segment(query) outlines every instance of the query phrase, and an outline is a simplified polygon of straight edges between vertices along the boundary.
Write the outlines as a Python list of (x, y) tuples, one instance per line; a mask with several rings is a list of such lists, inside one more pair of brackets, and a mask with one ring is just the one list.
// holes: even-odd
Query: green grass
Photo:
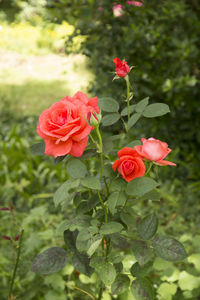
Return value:
[[(53, 45), (61, 44), (63, 34), (72, 33), (72, 28), (66, 25), (57, 25), (52, 29), (32, 26), (27, 23), (19, 24), (3, 25), (0, 35), (0, 109), (5, 102), (14, 113), (22, 115), (39, 115), (41, 111), (47, 108), (56, 101), (67, 95), (71, 96), (79, 90), (87, 93), (87, 87), (93, 76), (87, 68), (87, 59), (82, 55), (73, 55), (57, 54), (53, 53), (54, 50)], [(64, 43), (61, 48), (64, 49)], [(43, 36), (48, 33), (46, 37)]]

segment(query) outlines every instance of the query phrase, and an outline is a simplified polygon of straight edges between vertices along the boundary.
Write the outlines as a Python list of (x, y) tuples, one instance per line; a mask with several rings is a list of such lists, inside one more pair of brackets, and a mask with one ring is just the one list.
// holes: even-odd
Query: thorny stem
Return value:
[(130, 118), (130, 84), (128, 74), (125, 78), (127, 87), (127, 102), (128, 116), (128, 122)]
[(104, 203), (102, 199), (99, 191), (97, 191), (98, 196), (101, 204), (105, 212), (105, 223), (107, 223), (108, 215), (107, 208)]
[(149, 166), (146, 172), (146, 175), (149, 173), (153, 165), (153, 164), (154, 163), (150, 162)]
[(19, 262), (20, 255), (22, 242), (23, 232), (24, 234), (24, 229), (22, 229), (20, 235), (19, 240), (19, 244), (17, 253), (17, 257), (15, 265), (13, 272), (12, 279), (11, 278), (11, 283), (9, 291), (9, 300), (12, 294), (14, 283), (15, 279), (18, 266)]
[(100, 171), (100, 182), (101, 182), (103, 171), (103, 146), (101, 134), (99, 130), (99, 127), (97, 127), (96, 130), (99, 141), (99, 145), (100, 159), (101, 166)]

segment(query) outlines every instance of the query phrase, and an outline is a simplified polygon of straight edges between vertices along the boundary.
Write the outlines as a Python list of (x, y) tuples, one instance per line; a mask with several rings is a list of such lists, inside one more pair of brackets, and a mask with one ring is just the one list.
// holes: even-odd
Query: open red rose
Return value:
[(99, 113), (98, 101), (97, 97), (90, 98), (85, 94), (81, 92), (78, 92), (72, 97), (67, 96), (58, 102), (54, 103), (50, 108), (42, 112), (40, 116), (39, 121), (37, 128), (37, 133), (44, 139), (45, 143), (45, 154), (51, 156), (57, 157), (62, 156), (69, 154), (76, 157), (80, 157), (83, 153), (87, 145), (88, 137), (89, 134), (93, 128), (86, 122), (89, 120), (89, 116), (93, 112)]
[(114, 171), (118, 170), (118, 171), (124, 179), (128, 182), (134, 179), (135, 178), (144, 176), (145, 172), (145, 166), (142, 159), (135, 149), (127, 147), (125, 147), (119, 151), (118, 154), (119, 159), (115, 161), (112, 167)]
[(123, 77), (127, 76), (130, 71), (130, 68), (125, 60), (121, 61), (119, 58), (114, 58), (113, 61), (115, 63), (116, 67), (116, 72), (119, 77)]
[(141, 140), (143, 144), (144, 145), (139, 146), (135, 146), (134, 148), (140, 156), (149, 160), (153, 161), (158, 164), (163, 166), (168, 165), (176, 166), (176, 164), (169, 161), (165, 161), (164, 159), (171, 151), (172, 150), (168, 148), (168, 144), (159, 140), (152, 138), (147, 139), (143, 138)]

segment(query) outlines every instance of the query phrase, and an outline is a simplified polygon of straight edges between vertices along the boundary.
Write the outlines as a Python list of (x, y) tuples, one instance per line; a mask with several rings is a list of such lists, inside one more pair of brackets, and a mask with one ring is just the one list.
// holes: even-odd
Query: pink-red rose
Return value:
[(125, 60), (121, 61), (119, 58), (114, 58), (113, 61), (115, 63), (116, 67), (116, 72), (119, 77), (123, 77), (127, 76), (130, 71), (130, 68)]
[(57, 157), (62, 156), (69, 154), (76, 157), (80, 157), (83, 153), (87, 145), (88, 137), (93, 127), (88, 124), (89, 116), (94, 112), (99, 113), (98, 101), (97, 97), (90, 98), (85, 94), (81, 92), (78, 92), (72, 97), (67, 96), (58, 102), (54, 103), (50, 108), (42, 112), (40, 116), (39, 121), (37, 128), (37, 133), (44, 139), (45, 143), (45, 154), (51, 156)]
[(143, 2), (135, 1), (131, 1), (127, 0), (127, 4), (136, 6), (141, 7), (143, 4), (144, 0), (140, 0)]
[(118, 171), (124, 179), (128, 182), (134, 179), (135, 178), (144, 176), (145, 172), (145, 166), (142, 159), (135, 149), (127, 147), (125, 147), (119, 151), (118, 154), (119, 159), (115, 161), (112, 167), (114, 171)]
[(113, 13), (115, 17), (121, 17), (123, 13), (122, 5), (120, 4), (118, 4), (114, 3), (113, 8)]
[(176, 164), (169, 161), (164, 160), (164, 159), (171, 151), (172, 150), (168, 148), (168, 144), (159, 140), (152, 138), (147, 139), (143, 138), (141, 140), (143, 144), (144, 145), (139, 146), (135, 146), (134, 148), (139, 155), (144, 158), (148, 160), (154, 161), (156, 163), (163, 166), (168, 165), (176, 166)]

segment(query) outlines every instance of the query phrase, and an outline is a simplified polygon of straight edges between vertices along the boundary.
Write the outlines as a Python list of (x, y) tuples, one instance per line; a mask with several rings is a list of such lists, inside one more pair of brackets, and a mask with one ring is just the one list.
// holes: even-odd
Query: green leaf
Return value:
[(148, 279), (142, 278), (141, 279), (137, 279), (132, 282), (132, 287), (131, 289), (132, 293), (136, 300), (153, 300), (155, 299), (153, 286), (151, 284)]
[(120, 232), (123, 228), (122, 224), (121, 224), (117, 222), (112, 221), (104, 224), (103, 224), (101, 228), (100, 229), (100, 233), (103, 234), (112, 234), (118, 232)]
[[(128, 109), (126, 106), (121, 112), (121, 116), (127, 116), (128, 114)], [(130, 105), (130, 113), (133, 113), (135, 109), (136, 105), (134, 104), (135, 105)]]
[(152, 104), (146, 107), (143, 113), (143, 116), (148, 118), (157, 117), (167, 114), (169, 111), (170, 113), (169, 106), (167, 104), (161, 103), (155, 103), (153, 104)]
[(80, 241), (85, 241), (90, 239), (91, 235), (90, 230), (89, 232), (88, 228), (84, 228), (80, 230), (78, 234), (77, 239)]
[(93, 255), (90, 261), (90, 266), (96, 269), (100, 269), (102, 264), (104, 263), (104, 257), (100, 256)]
[(107, 286), (107, 285), (111, 285), (114, 281), (116, 276), (116, 271), (114, 267), (111, 263), (105, 262), (104, 262), (99, 271), (99, 276), (103, 283)]
[(140, 178), (136, 178), (129, 182), (126, 189), (127, 194), (133, 196), (141, 196), (145, 194), (153, 189), (159, 184), (152, 179), (148, 177), (138, 177)]
[(132, 208), (130, 207), (126, 207), (128, 208), (124, 208), (122, 212), (120, 214), (120, 218), (122, 221), (123, 222), (129, 227), (134, 227), (136, 222), (136, 215)]
[(120, 114), (118, 113), (111, 113), (113, 114), (108, 114), (103, 117), (102, 120), (102, 125), (104, 126), (108, 126), (112, 125), (117, 122), (120, 118)]
[(141, 266), (144, 266), (146, 263), (152, 259), (153, 253), (151, 249), (146, 242), (139, 240), (133, 240), (131, 243), (131, 247), (133, 251), (135, 257), (138, 262)]
[(109, 112), (118, 112), (119, 108), (119, 105), (117, 101), (110, 97), (105, 97), (101, 98), (98, 98), (98, 105), (102, 111)]
[(30, 149), (32, 154), (35, 155), (44, 155), (45, 153), (45, 144), (42, 140), (42, 142), (31, 145)]
[(123, 270), (123, 266), (122, 262), (118, 262), (120, 263), (115, 263), (114, 266), (117, 272), (118, 273), (119, 273)]
[(135, 109), (137, 113), (142, 113), (147, 105), (148, 105), (149, 101), (149, 97), (147, 97), (145, 98), (139, 102), (137, 104)]
[(61, 270), (67, 263), (68, 259), (66, 255), (67, 254), (65, 250), (59, 247), (52, 247), (39, 254), (34, 260), (32, 266), (32, 271), (38, 274), (42, 275), (55, 273)]
[(87, 169), (85, 165), (78, 159), (74, 158), (73, 158), (69, 160), (67, 164), (67, 171), (70, 176), (71, 177), (76, 179), (77, 178), (83, 178), (85, 177), (87, 173)]
[(155, 189), (145, 194), (140, 198), (143, 200), (149, 200), (156, 201), (160, 201), (160, 193), (158, 189)]
[(102, 238), (98, 239), (92, 243), (87, 252), (88, 256), (92, 256), (95, 252), (99, 246), (102, 240)]
[(63, 161), (65, 158), (67, 160), (69, 157), (69, 155), (65, 155), (63, 156), (59, 156), (55, 158), (53, 158), (53, 162), (55, 166), (56, 165)]
[(139, 235), (142, 239), (147, 240), (151, 239), (155, 234), (157, 230), (158, 226), (158, 219), (155, 213), (153, 213), (149, 215), (144, 217), (138, 224), (137, 227), (137, 231)]
[(182, 271), (179, 276), (178, 285), (179, 286), (181, 290), (187, 290), (192, 291), (200, 287), (200, 280), (199, 276), (195, 276), (191, 274), (186, 271)]
[(90, 261), (87, 255), (79, 253), (78, 251), (75, 252), (72, 258), (72, 263), (74, 267), (77, 271), (86, 275), (89, 276), (93, 273), (93, 269), (90, 266)]
[(90, 226), (90, 217), (87, 215), (79, 215), (69, 220), (67, 220), (61, 223), (57, 230), (58, 235), (59, 234), (62, 233), (66, 230), (70, 229), (71, 231), (75, 231), (73, 230), (77, 229), (79, 230), (85, 227), (86, 228)]
[(134, 126), (141, 116), (141, 113), (134, 113), (130, 118), (127, 125), (129, 129)]
[(116, 192), (112, 193), (109, 197), (107, 202), (108, 204), (109, 211), (110, 211), (112, 215), (115, 214), (116, 210), (115, 208), (117, 203), (118, 197), (119, 192)]
[(126, 183), (123, 179), (119, 178), (115, 179), (111, 182), (109, 190), (111, 191), (109, 192), (114, 192), (124, 190), (126, 187)]
[(168, 236), (158, 236), (154, 238), (153, 242), (153, 246), (157, 255), (162, 258), (169, 261), (179, 261), (185, 259), (187, 256), (185, 249), (182, 244), (175, 239)]
[(90, 276), (93, 271), (93, 269), (89, 266), (90, 262), (89, 257), (88, 259), (87, 255), (80, 253), (79, 252), (76, 247), (76, 240), (78, 232), (77, 230), (73, 232), (66, 230), (64, 233), (64, 240), (67, 247), (67, 251), (69, 251), (74, 254), (73, 255), (72, 259), (72, 263), (76, 270), (88, 276)]
[(67, 251), (75, 252), (76, 250), (76, 239), (78, 232), (77, 230), (73, 232), (72, 232), (69, 230), (65, 230), (64, 233), (64, 240), (65, 244), (67, 247)]
[(138, 278), (146, 276), (150, 271), (152, 267), (152, 262), (149, 262), (143, 266), (139, 266), (141, 265), (137, 262), (131, 267), (130, 271), (132, 275), (132, 276), (136, 277), (140, 277)]
[(60, 204), (62, 204), (61, 205), (67, 201), (67, 202), (71, 200), (74, 195), (75, 194), (70, 193), (70, 190), (74, 189), (78, 187), (80, 183), (80, 180), (78, 179), (74, 180), (70, 179), (63, 183), (57, 190), (54, 195), (53, 200), (56, 207)]
[(92, 189), (99, 190), (101, 189), (101, 187), (99, 179), (95, 177), (87, 177), (81, 180), (81, 184), (85, 187)]
[(99, 199), (98, 198), (94, 196), (89, 199), (81, 201), (77, 206), (76, 212), (78, 213), (76, 214), (83, 214), (90, 211), (99, 203)]
[(111, 214), (115, 214), (116, 210), (115, 207), (118, 206), (123, 206), (125, 204), (127, 196), (126, 195), (124, 192), (116, 192), (112, 193), (109, 197), (107, 203), (108, 201), (108, 207), (111, 213)]
[(118, 206), (124, 206), (125, 203), (127, 199), (127, 194), (126, 196), (125, 192), (121, 191), (118, 196), (117, 205)]
[(172, 299), (172, 296), (175, 295), (178, 287), (177, 284), (164, 282), (165, 283), (162, 283), (159, 287), (157, 291), (158, 293), (161, 297), (161, 299), (167, 299), (165, 300), (169, 299), (168, 300)]
[(128, 276), (123, 274), (118, 274), (115, 280), (112, 284), (111, 289), (113, 296), (114, 294), (119, 295), (123, 293), (128, 290), (130, 284), (130, 280)]

